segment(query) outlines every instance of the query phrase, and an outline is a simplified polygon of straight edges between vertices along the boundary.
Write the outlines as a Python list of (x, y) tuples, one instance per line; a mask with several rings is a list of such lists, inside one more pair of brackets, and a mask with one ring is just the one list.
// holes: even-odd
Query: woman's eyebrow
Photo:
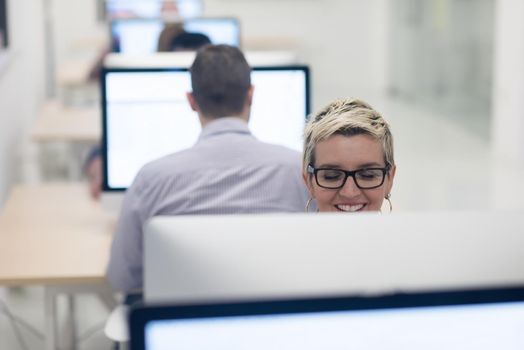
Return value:
[(328, 168), (337, 169), (341, 169), (343, 168), (339, 165), (327, 163), (328, 164), (321, 164), (317, 167), (320, 168)]
[[(377, 162), (370, 162), (368, 163), (360, 164), (356, 167), (353, 169), (359, 169), (373, 167), (383, 167), (385, 166)], [(345, 169), (345, 168), (337, 164), (327, 163), (325, 164), (321, 164), (317, 167), (319, 168), (323, 168), (340, 169)]]
[(385, 166), (377, 162), (372, 162), (370, 163), (366, 163), (359, 165), (359, 168), (378, 167), (383, 167)]

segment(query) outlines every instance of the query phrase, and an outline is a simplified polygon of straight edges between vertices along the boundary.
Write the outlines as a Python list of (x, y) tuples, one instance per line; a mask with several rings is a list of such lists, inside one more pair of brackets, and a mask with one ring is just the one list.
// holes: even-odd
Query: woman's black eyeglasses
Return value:
[(385, 176), (391, 167), (387, 165), (383, 168), (363, 168), (352, 171), (348, 171), (340, 169), (326, 168), (315, 168), (311, 165), (308, 165), (307, 172), (314, 175), (317, 185), (323, 188), (330, 189), (338, 189), (344, 186), (348, 177), (352, 177), (357, 187), (361, 189), (371, 189), (379, 187), (384, 183)]

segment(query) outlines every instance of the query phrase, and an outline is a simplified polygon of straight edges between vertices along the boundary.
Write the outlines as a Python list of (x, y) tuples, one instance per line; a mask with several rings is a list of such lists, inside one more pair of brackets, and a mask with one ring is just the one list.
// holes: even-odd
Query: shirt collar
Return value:
[(201, 133), (199, 137), (199, 140), (205, 139), (212, 136), (220, 134), (231, 133), (235, 133), (251, 135), (248, 125), (245, 121), (237, 117), (222, 117), (214, 120), (210, 122), (203, 128)]

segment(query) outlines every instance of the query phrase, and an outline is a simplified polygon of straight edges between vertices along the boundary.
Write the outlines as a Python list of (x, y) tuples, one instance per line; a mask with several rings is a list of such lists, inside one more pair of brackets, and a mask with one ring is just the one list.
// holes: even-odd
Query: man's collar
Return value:
[(203, 128), (198, 140), (205, 138), (215, 135), (219, 134), (228, 133), (234, 133), (251, 134), (246, 121), (238, 117), (220, 117), (213, 120), (206, 124)]

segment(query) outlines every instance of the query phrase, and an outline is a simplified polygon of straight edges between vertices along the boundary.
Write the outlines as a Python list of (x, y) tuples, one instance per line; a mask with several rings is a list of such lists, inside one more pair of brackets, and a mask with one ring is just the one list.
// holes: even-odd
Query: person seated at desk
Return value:
[(183, 51), (193, 51), (197, 50), (203, 46), (211, 44), (211, 40), (205, 34), (199, 33), (195, 33), (184, 31), (172, 39), (170, 49), (172, 52)]
[(302, 180), (300, 153), (285, 147), (261, 142), (252, 135), (248, 127), (254, 88), (251, 84), (251, 70), (242, 52), (237, 48), (225, 45), (208, 45), (199, 51), (190, 69), (192, 90), (187, 96), (191, 108), (197, 113), (202, 129), (197, 143), (192, 147), (149, 163), (141, 169), (126, 193), (112, 246), (110, 260), (107, 271), (108, 278), (114, 290), (130, 292), (142, 288), (143, 278), (143, 226), (150, 217), (161, 215), (213, 214), (265, 213), (278, 212), (302, 212), (307, 199), (307, 191)]
[[(183, 51), (195, 51), (206, 45), (211, 44), (210, 40), (205, 34), (187, 32), (182, 29), (181, 31), (177, 31), (175, 37), (167, 37), (174, 34), (169, 32), (167, 36), (163, 37), (162, 34), (159, 43), (159, 52), (164, 51), (176, 52)], [(90, 151), (84, 165), (84, 172), (88, 180), (89, 186), (89, 193), (93, 199), (98, 200), (100, 197), (102, 189), (102, 170), (103, 166), (102, 161), (102, 152), (100, 146), (95, 146)], [(102, 67), (103, 58), (98, 64), (99, 66), (92, 73), (98, 80)]]
[(310, 117), (304, 132), (303, 177), (311, 196), (306, 206), (307, 212), (311, 201), (315, 201), (320, 212), (347, 212), (380, 211), (384, 200), (388, 200), (390, 212), (392, 208), (390, 195), (396, 170), (393, 149), (393, 140), (389, 125), (380, 114), (364, 101), (353, 99), (346, 99), (333, 102), (317, 113)]
[(181, 22), (175, 22), (171, 23), (165, 23), (163, 28), (159, 35), (157, 47), (157, 52), (172, 52), (172, 43), (173, 39), (179, 35), (184, 32), (183, 23)]

